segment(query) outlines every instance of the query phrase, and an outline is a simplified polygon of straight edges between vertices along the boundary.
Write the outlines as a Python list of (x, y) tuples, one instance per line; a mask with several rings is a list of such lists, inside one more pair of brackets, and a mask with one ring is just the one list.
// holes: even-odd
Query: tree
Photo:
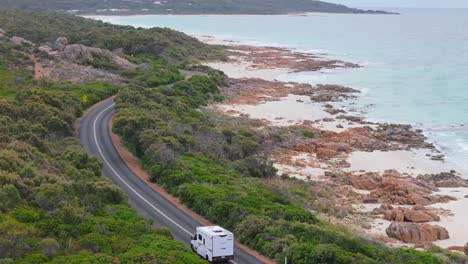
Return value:
[(267, 228), (271, 223), (271, 218), (264, 216), (249, 215), (241, 222), (236, 226), (236, 234), (238, 234), (238, 239), (242, 241), (244, 241), (248, 243), (255, 238), (255, 236), (263, 232), (265, 228)]
[(80, 244), (82, 249), (85, 249), (90, 251), (94, 253), (108, 253), (112, 252), (110, 239), (106, 236), (98, 233), (91, 233), (84, 236), (80, 239)]
[(7, 184), (1, 187), (0, 188), (0, 209), (1, 211), (5, 211), (13, 208), (21, 204), (21, 197), (16, 187), (10, 184)]
[(38, 188), (38, 191), (35, 196), (35, 201), (37, 205), (41, 208), (45, 210), (49, 210), (50, 211), (58, 206), (59, 202), (63, 201), (65, 198), (65, 193), (64, 186), (57, 183), (55, 184), (44, 184)]
[(13, 259), (20, 258), (26, 256), (31, 249), (31, 238), (36, 235), (36, 230), (29, 225), (21, 223), (10, 217), (8, 217), (0, 222), (0, 259), (8, 257), (15, 258)]
[(50, 119), (47, 124), (47, 128), (49, 129), (49, 132), (57, 135), (62, 137), (71, 135), (71, 130), (70, 125), (61, 119), (55, 116), (51, 118)]
[(49, 257), (51, 257), (55, 255), (59, 252), (60, 246), (60, 245), (55, 239), (51, 238), (44, 238), (40, 243), (42, 250), (43, 254)]

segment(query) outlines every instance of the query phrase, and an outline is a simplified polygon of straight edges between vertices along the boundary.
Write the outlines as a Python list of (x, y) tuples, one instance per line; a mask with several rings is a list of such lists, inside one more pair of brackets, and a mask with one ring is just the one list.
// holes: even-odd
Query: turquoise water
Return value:
[(280, 79), (313, 83), (337, 83), (360, 89), (365, 93), (357, 102), (356, 110), (364, 113), (370, 120), (409, 123), (423, 129), (428, 137), (434, 142), (447, 154), (449, 162), (456, 164), (464, 171), (468, 171), (468, 9), (404, 10), (400, 16), (370, 15), (313, 14), (306, 16), (173, 16), (107, 17), (100, 19), (114, 23), (146, 27), (157, 26), (168, 27), (192, 34), (202, 34), (237, 40), (251, 44), (283, 46), (303, 50), (326, 53), (325, 57), (336, 58), (362, 64), (362, 68), (350, 70), (339, 70), (317, 73), (303, 73), (280, 76)]

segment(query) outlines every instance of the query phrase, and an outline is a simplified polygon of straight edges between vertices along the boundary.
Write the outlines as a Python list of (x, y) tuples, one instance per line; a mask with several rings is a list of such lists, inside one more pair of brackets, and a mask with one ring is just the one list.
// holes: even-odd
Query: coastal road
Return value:
[[(82, 120), (79, 129), (79, 136), (87, 152), (97, 157), (103, 161), (103, 175), (109, 178), (116, 184), (120, 186), (128, 195), (132, 206), (142, 217), (155, 219), (155, 226), (165, 226), (171, 229), (175, 239), (190, 247), (190, 240), (197, 226), (202, 225), (190, 216), (149, 186), (134, 173), (121, 158), (114, 145), (111, 138), (108, 124), (114, 113), (114, 103), (112, 98), (99, 104), (92, 108), (89, 112)], [(250, 264), (265, 263), (241, 248), (236, 246), (235, 251), (235, 259), (232, 263), (245, 264)]]

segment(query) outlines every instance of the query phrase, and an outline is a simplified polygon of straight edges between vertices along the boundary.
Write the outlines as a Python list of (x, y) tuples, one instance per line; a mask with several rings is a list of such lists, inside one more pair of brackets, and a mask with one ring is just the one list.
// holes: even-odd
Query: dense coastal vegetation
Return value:
[[(84, 85), (74, 85), (67, 83), (33, 82), (29, 73), (7, 69), (11, 62), (7, 57), (20, 56), (3, 44), (0, 51), (1, 106), (0, 111), (1, 120), (0, 183), (0, 263), (66, 263), (114, 263), (114, 257), (118, 258), (124, 263), (142, 260), (170, 263), (197, 263), (198, 259), (181, 244), (173, 241), (169, 231), (165, 229), (156, 230), (151, 228), (151, 222), (139, 218), (134, 210), (129, 207), (125, 194), (108, 180), (101, 178), (101, 162), (85, 153), (73, 133), (72, 123), (86, 107), (116, 93), (116, 86), (100, 83), (92, 83)], [(80, 104), (81, 95), (86, 95), (91, 99), (87, 104)]]
[[(85, 153), (75, 136), (72, 124), (91, 104), (116, 94), (117, 110), (113, 127), (128, 148), (141, 159), (152, 179), (195, 211), (210, 220), (234, 231), (240, 241), (279, 262), (286, 257), (294, 263), (464, 263), (459, 256), (405, 249), (391, 249), (381, 244), (361, 238), (340, 227), (333, 226), (317, 218), (314, 213), (302, 207), (298, 200), (315, 200), (302, 182), (279, 176), (267, 159), (264, 147), (272, 141), (281, 140), (282, 133), (268, 134), (252, 129), (241, 121), (203, 110), (209, 102), (224, 100), (219, 88), (228, 84), (223, 73), (193, 63), (201, 59), (224, 58), (223, 48), (205, 45), (181, 33), (164, 29), (138, 29), (111, 25), (56, 13), (27, 13), (15, 11), (1, 11), (0, 23), (7, 34), (21, 36), (38, 44), (66, 35), (72, 42), (109, 49), (124, 48), (122, 56), (134, 63), (146, 65), (130, 72), (118, 69), (98, 57), (90, 67), (103, 68), (121, 76), (126, 81), (119, 86), (110, 83), (96, 82), (77, 84), (33, 79), (31, 57), (45, 56), (31, 44), (13, 45), (8, 42), (0, 43), (0, 211), (0, 263), (203, 263), (181, 244), (172, 240), (169, 229), (152, 229), (152, 222), (141, 218), (130, 208), (123, 192), (108, 180), (101, 178), (101, 162)], [(180, 68), (205, 72), (209, 76), (194, 76), (187, 80), (178, 72)], [(285, 131), (301, 137), (314, 138), (313, 134), (302, 131)], [(81, 100), (85, 94), (89, 101)]]
[(3, 0), (2, 5), (7, 8), (16, 8), (24, 10), (59, 11), (72, 11), (77, 13), (94, 14), (113, 14), (117, 13), (134, 14), (280, 14), (293, 13), (316, 12), (341, 13), (386, 13), (378, 11), (366, 11), (354, 8), (349, 8), (343, 5), (328, 3), (322, 1), (304, 0), (282, 0), (278, 1), (266, 0), (163, 0), (159, 1), (149, 0), (135, 1), (113, 0), (106, 1), (94, 0), (44, 0), (40, 1), (30, 0)]
[[(0, 263), (116, 263), (117, 260), (122, 263), (204, 263), (181, 243), (174, 241), (168, 229), (153, 229), (151, 220), (141, 219), (128, 203), (126, 195), (109, 180), (101, 177), (101, 162), (84, 151), (74, 133), (73, 122), (91, 105), (117, 93), (119, 88), (112, 84), (97, 82), (78, 84), (33, 79), (31, 56), (41, 56), (32, 45), (14, 45), (4, 40), (4, 34), (0, 38), (0, 223)], [(35, 21), (36, 26), (18, 28), (16, 33), (27, 37), (30, 32), (46, 24), (34, 19), (31, 14), (0, 12), (0, 19), (15, 24), (27, 21)], [(51, 13), (50, 18), (60, 18), (77, 28), (82, 25), (75, 23), (71, 16), (56, 16)], [(1, 22), (2, 27), (11, 29), (8, 24)], [(123, 30), (114, 36), (127, 33)], [(85, 94), (88, 101), (81, 101)], [(61, 34), (50, 30), (49, 34)], [(74, 32), (71, 26), (67, 32)], [(44, 14), (36, 17), (48, 17)]]
[(222, 49), (204, 44), (185, 34), (166, 28), (156, 28), (148, 29), (136, 28), (128, 26), (119, 26), (65, 14), (48, 12), (44, 13), (33, 12), (25, 13), (16, 11), (4, 10), (0, 16), (0, 23), (1, 27), (12, 35), (19, 36), (36, 43), (53, 42), (59, 37), (67, 37), (71, 43), (79, 43), (88, 46), (103, 48), (111, 50), (122, 48), (126, 55), (132, 56), (140, 54), (147, 54), (156, 55), (167, 60), (170, 63), (190, 62), (201, 59), (218, 59), (222, 56), (224, 51)]

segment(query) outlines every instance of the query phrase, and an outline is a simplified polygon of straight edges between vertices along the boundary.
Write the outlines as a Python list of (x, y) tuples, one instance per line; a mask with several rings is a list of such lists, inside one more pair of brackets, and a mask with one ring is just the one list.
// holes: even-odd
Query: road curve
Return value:
[[(108, 124), (114, 113), (114, 100), (110, 99), (99, 104), (92, 108), (82, 120), (79, 129), (79, 136), (87, 152), (97, 157), (103, 161), (103, 175), (109, 178), (116, 184), (120, 186), (128, 195), (132, 206), (142, 217), (155, 219), (155, 226), (168, 226), (172, 231), (174, 238), (189, 247), (190, 245), (190, 238), (196, 227), (202, 225), (149, 186), (129, 169), (125, 163), (121, 158), (112, 142)], [(235, 263), (242, 264), (259, 264), (264, 263), (237, 246), (235, 249)]]

